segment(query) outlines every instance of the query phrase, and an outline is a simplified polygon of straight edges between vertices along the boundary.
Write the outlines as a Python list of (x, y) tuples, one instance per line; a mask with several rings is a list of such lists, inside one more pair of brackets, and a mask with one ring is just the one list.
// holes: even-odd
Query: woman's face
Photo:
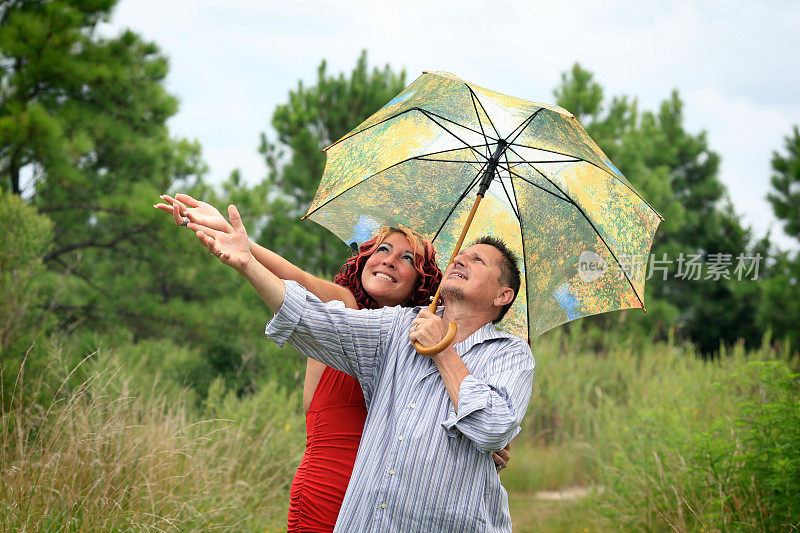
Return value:
[(414, 266), (414, 254), (410, 241), (401, 233), (392, 233), (378, 246), (366, 262), (361, 275), (361, 279), (364, 290), (381, 306), (405, 305), (410, 299), (417, 280), (418, 274)]

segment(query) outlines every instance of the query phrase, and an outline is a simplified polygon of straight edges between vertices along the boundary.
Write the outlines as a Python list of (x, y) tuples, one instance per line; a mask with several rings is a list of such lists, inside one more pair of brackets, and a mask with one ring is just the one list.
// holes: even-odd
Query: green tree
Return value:
[[(177, 101), (162, 86), (169, 67), (157, 47), (128, 30), (111, 39), (98, 36), (98, 23), (107, 19), (117, 0), (49, 1), (19, 0), (5, 3), (0, 16), (0, 182), (3, 188), (21, 196), (53, 221), (55, 229), (54, 245), (43, 259), (51, 270), (62, 273), (69, 294), (53, 305), (64, 323), (80, 322), (110, 328), (128, 325), (135, 328), (143, 305), (122, 306), (134, 294), (150, 297), (155, 290), (136, 287), (136, 278), (146, 271), (164, 271), (169, 260), (153, 238), (154, 218), (144, 207), (151, 205), (159, 193), (178, 181), (192, 185), (204, 171), (197, 143), (170, 138), (165, 121), (177, 111)], [(113, 299), (121, 294), (128, 296), (122, 301)]]
[(37, 213), (35, 209), (27, 205), (17, 196), (0, 189), (0, 355), (6, 356), (10, 353), (23, 352), (35, 342), (44, 320), (45, 295), (46, 289), (43, 285), (43, 273), (42, 257), (51, 244), (52, 234), (52, 223), (47, 217)]
[[(710, 279), (690, 280), (677, 277), (678, 258), (697, 254), (705, 261), (712, 259), (728, 259), (731, 263), (729, 270), (732, 276), (738, 254), (750, 251), (753, 247), (749, 230), (743, 227), (726, 196), (724, 187), (718, 177), (720, 156), (709, 148), (705, 132), (694, 134), (687, 132), (684, 125), (683, 103), (676, 90), (660, 106), (656, 112), (640, 111), (636, 100), (621, 95), (605, 103), (602, 87), (595, 81), (592, 74), (576, 64), (568, 73), (563, 74), (560, 86), (554, 91), (558, 104), (571, 111), (576, 110), (582, 123), (592, 137), (631, 182), (666, 220), (659, 228), (652, 251), (657, 260), (665, 256), (673, 261), (666, 276), (657, 273), (647, 283), (647, 314), (635, 313), (633, 319), (647, 329), (663, 333), (670, 325), (676, 325), (707, 354), (717, 350), (720, 340), (731, 343), (741, 337), (757, 343), (762, 335), (755, 319), (757, 299), (735, 279)], [(599, 318), (606, 323), (615, 320), (614, 315)]]
[(772, 174), (770, 179), (772, 191), (766, 196), (773, 208), (776, 217), (784, 223), (784, 230), (791, 237), (800, 240), (800, 130), (798, 126), (794, 126), (791, 134), (785, 138), (785, 154), (774, 152), (771, 160)]
[[(58, 320), (52, 323), (60, 342), (69, 339), (76, 358), (96, 349), (148, 339), (170, 339), (175, 343), (199, 346), (210, 368), (234, 381), (242, 377), (245, 354), (252, 354), (265, 318), (262, 305), (243, 288), (238, 276), (210, 258), (191, 233), (175, 227), (163, 213), (152, 208), (160, 193), (175, 189), (195, 191), (202, 197), (204, 168), (198, 143), (171, 137), (166, 122), (177, 110), (177, 99), (164, 88), (169, 63), (156, 46), (129, 30), (108, 38), (98, 32), (99, 22), (107, 20), (117, 0), (20, 0), (3, 3), (0, 15), (0, 188), (20, 196), (53, 222), (54, 240), (43, 254), (44, 264), (57, 281), (47, 308)], [(257, 360), (249, 367), (264, 368), (271, 361), (248, 356)], [(243, 195), (235, 183), (226, 193)]]
[[(794, 350), (800, 349), (800, 332), (797, 326), (800, 322), (800, 252), (794, 251), (779, 251), (775, 253), (775, 262), (769, 270), (762, 295), (759, 316), (764, 326), (770, 328), (776, 337), (789, 340)], [(785, 137), (784, 152), (774, 151), (771, 161), (772, 173), (770, 180), (772, 188), (767, 197), (773, 208), (775, 215), (784, 225), (784, 232), (800, 243), (800, 130), (795, 125), (790, 135)]]
[(270, 206), (266, 224), (258, 240), (289, 260), (311, 271), (328, 276), (335, 274), (349, 253), (349, 249), (327, 230), (307, 221), (300, 221), (313, 197), (325, 166), (325, 154), (320, 150), (336, 141), (381, 107), (405, 87), (405, 72), (396, 73), (387, 65), (382, 69), (367, 67), (367, 53), (363, 51), (349, 76), (329, 74), (324, 59), (318, 68), (316, 84), (308, 88), (300, 81), (295, 90), (290, 91), (287, 103), (277, 106), (272, 118), (272, 125), (277, 134), (277, 143), (272, 143), (263, 134), (260, 149), (267, 163), (269, 175), (264, 185)]

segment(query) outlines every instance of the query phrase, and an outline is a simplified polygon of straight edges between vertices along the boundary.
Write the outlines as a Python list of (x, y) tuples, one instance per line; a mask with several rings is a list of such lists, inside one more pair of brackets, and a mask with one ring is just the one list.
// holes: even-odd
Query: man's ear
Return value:
[(513, 301), (514, 297), (514, 291), (509, 287), (501, 287), (501, 288), (493, 303), (497, 307), (502, 307)]

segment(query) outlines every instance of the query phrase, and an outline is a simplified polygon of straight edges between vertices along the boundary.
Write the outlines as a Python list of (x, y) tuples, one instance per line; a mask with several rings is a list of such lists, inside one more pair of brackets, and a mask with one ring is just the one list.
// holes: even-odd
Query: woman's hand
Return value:
[(503, 469), (507, 467), (511, 457), (510, 450), (510, 443), (501, 450), (492, 453), (492, 457), (495, 463), (495, 466), (498, 473)]
[(181, 226), (186, 225), (184, 218), (188, 219), (188, 223), (194, 223), (218, 231), (229, 233), (234, 231), (232, 226), (228, 223), (220, 212), (210, 204), (197, 200), (186, 194), (178, 193), (174, 198), (165, 194), (159, 197), (167, 203), (158, 203), (153, 206), (157, 208), (172, 214), (176, 224)]
[(240, 273), (244, 272), (254, 259), (250, 247), (250, 241), (237, 209), (234, 205), (230, 205), (227, 210), (232, 224), (232, 232), (230, 233), (209, 228), (193, 222), (189, 223), (187, 227), (196, 233), (198, 238), (209, 250), (212, 254), (216, 256), (225, 264), (235, 269)]

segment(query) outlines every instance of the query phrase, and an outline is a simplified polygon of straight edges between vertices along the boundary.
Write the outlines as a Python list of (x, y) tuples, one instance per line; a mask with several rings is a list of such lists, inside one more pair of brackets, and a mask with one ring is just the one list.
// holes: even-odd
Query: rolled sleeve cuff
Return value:
[(268, 323), (266, 327), (265, 334), (275, 342), (279, 347), (283, 347), (299, 323), (306, 300), (306, 289), (293, 280), (284, 280), (285, 288), (285, 293), (284, 300), (278, 311)]
[(462, 381), (459, 390), (458, 402), (459, 408), (457, 413), (452, 403), (450, 403), (447, 414), (447, 418), (442, 422), (442, 425), (449, 436), (456, 437), (460, 433), (456, 426), (461, 420), (474, 412), (487, 406), (490, 400), (491, 391), (486, 386), (486, 385), (471, 375), (467, 375)]

